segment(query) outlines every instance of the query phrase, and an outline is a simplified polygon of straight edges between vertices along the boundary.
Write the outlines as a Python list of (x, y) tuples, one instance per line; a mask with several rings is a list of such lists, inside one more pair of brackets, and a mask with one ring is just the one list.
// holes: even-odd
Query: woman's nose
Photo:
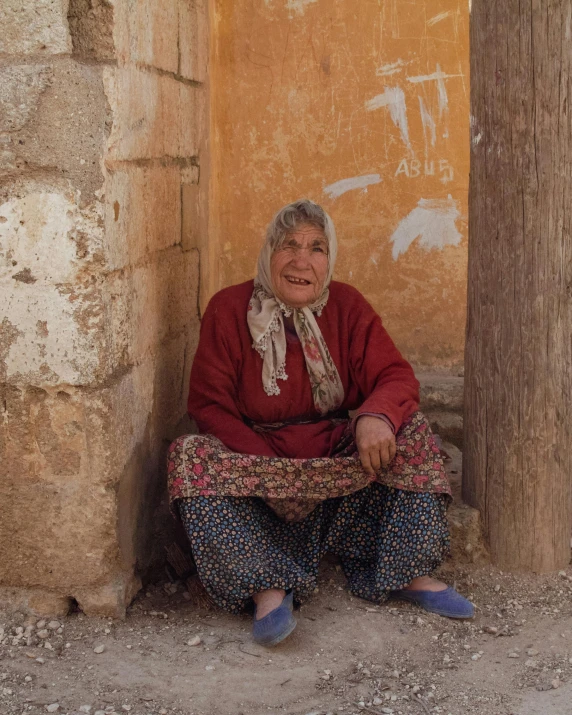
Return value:
[(299, 267), (305, 267), (310, 266), (309, 253), (306, 249), (302, 248), (296, 248), (292, 255), (291, 262), (295, 265)]

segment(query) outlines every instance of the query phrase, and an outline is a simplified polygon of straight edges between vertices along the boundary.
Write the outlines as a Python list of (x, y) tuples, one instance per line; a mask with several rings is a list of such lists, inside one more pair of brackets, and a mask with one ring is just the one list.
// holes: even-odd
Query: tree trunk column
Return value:
[(465, 366), (464, 500), (481, 511), (493, 562), (504, 569), (546, 571), (565, 567), (569, 563), (572, 516), (572, 105), (572, 0), (532, 0), (526, 4), (515, 0), (473, 0), (471, 20), (471, 167), (469, 209), (468, 321)]

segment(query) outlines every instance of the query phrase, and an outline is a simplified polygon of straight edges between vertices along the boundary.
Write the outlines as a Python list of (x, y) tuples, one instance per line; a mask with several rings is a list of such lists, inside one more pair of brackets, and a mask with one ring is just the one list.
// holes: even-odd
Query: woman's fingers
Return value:
[(388, 440), (376, 445), (366, 447), (362, 446), (359, 450), (360, 459), (363, 467), (369, 474), (373, 474), (383, 467), (387, 467), (391, 462), (395, 456), (396, 452), (396, 447), (395, 440)]
[(395, 439), (393, 439), (390, 444), (390, 449), (389, 447), (390, 454), (389, 461), (391, 462), (394, 458), (396, 454), (396, 443)]
[(369, 475), (374, 475), (374, 470), (372, 466), (369, 452), (363, 451), (360, 448), (359, 453), (361, 462), (364, 469)]
[(389, 442), (384, 442), (381, 446), (380, 452), (381, 456), (381, 462), (383, 467), (387, 467), (390, 461), (390, 447)]
[(380, 469), (383, 459), (383, 453), (377, 448), (375, 447), (369, 451), (370, 460), (371, 464), (374, 471), (378, 471)]

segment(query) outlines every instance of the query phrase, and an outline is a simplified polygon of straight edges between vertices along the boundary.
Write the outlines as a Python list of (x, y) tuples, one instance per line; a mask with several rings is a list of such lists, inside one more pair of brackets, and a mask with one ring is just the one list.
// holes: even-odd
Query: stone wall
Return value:
[(153, 528), (164, 509), (163, 457), (168, 441), (185, 410), (186, 384), (198, 328), (199, 250), (203, 245), (208, 168), (206, 146), (208, 37), (206, 0), (4, 0), (0, 8), (0, 503), (0, 601), (40, 612), (66, 611), (74, 598), (86, 613), (121, 615), (158, 549)]

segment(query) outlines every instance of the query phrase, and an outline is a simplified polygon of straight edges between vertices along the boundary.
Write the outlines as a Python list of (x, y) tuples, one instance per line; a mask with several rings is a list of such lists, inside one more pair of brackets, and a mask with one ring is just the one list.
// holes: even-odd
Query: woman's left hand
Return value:
[(394, 434), (388, 424), (383, 419), (373, 416), (365, 415), (358, 418), (356, 426), (356, 441), (362, 465), (368, 474), (373, 475), (381, 466), (386, 467), (394, 457), (396, 452), (396, 443)]

